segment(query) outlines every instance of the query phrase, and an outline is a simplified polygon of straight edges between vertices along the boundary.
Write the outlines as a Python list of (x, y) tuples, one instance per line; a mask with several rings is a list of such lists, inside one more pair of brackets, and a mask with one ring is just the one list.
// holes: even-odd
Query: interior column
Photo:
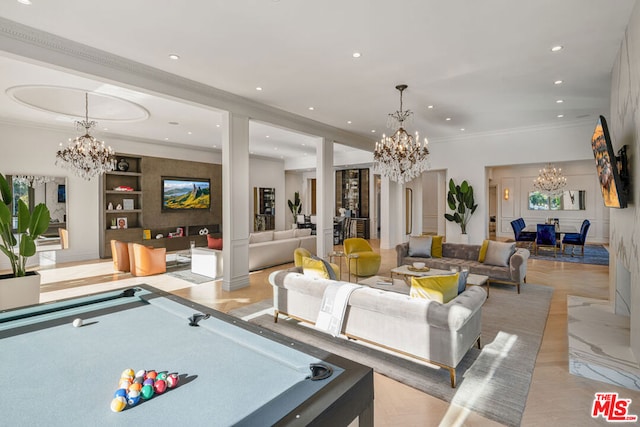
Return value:
[(317, 243), (317, 255), (322, 258), (325, 258), (329, 252), (333, 250), (333, 227), (335, 192), (333, 164), (333, 141), (323, 138), (317, 140), (316, 154), (317, 161), (316, 168), (317, 173), (316, 182), (316, 195), (317, 223), (316, 227)]
[(399, 243), (403, 242), (404, 230), (404, 209), (403, 186), (386, 178), (388, 177), (381, 176), (381, 203), (380, 216), (381, 226), (380, 249), (392, 249)]
[(249, 286), (249, 276), (248, 271), (249, 261), (249, 250), (248, 243), (250, 216), (249, 207), (249, 117), (227, 112), (223, 114), (222, 153), (222, 172), (223, 260), (223, 274), (222, 289), (229, 291)]

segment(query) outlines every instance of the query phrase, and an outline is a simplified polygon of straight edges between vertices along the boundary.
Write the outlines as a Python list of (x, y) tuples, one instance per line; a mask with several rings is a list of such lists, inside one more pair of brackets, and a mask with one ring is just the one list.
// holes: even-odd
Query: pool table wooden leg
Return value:
[(374, 427), (374, 415), (373, 402), (359, 414), (358, 419), (358, 427)]

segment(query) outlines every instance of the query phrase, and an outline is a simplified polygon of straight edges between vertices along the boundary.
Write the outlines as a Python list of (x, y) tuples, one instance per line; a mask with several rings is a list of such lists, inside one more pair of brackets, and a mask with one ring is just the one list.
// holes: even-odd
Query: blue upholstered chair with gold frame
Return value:
[(562, 240), (562, 253), (564, 256), (566, 246), (571, 245), (572, 247), (571, 256), (574, 256), (574, 252), (575, 246), (581, 246), (581, 255), (584, 256), (584, 247), (586, 242), (586, 238), (590, 225), (590, 221), (585, 219), (582, 224), (581, 229), (579, 233), (569, 233), (565, 234)]
[(535, 244), (535, 254), (538, 255), (538, 251), (539, 247), (548, 247), (553, 248), (554, 253), (554, 257), (556, 257), (557, 251), (557, 242), (555, 226), (554, 224), (537, 224), (537, 230)]

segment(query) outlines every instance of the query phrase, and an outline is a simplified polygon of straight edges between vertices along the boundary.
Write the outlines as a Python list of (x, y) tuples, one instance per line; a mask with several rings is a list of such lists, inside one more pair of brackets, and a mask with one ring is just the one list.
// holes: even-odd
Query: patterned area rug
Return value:
[(193, 284), (200, 284), (216, 280), (206, 276), (193, 273), (191, 271), (187, 265), (187, 269), (177, 270), (179, 269), (173, 269), (167, 272), (167, 275), (181, 279)]
[(483, 307), (482, 318), (482, 349), (472, 348), (457, 367), (458, 386), (454, 389), (450, 387), (448, 370), (434, 368), (391, 352), (345, 339), (332, 337), (291, 319), (280, 319), (277, 324), (273, 322), (272, 307), (268, 300), (235, 310), (231, 314), (280, 333), (374, 368), (376, 372), (420, 390), (428, 394), (457, 405), (508, 426), (520, 426), (528, 394), (532, 375), (547, 319), (553, 288), (540, 285), (524, 284), (519, 295), (512, 286), (492, 286), (491, 295)]
[(559, 250), (556, 257), (554, 257), (553, 252), (547, 249), (540, 249), (537, 256), (533, 253), (532, 249), (529, 249), (531, 253), (530, 258), (543, 260), (565, 262), (601, 265), (609, 265), (609, 252), (603, 245), (586, 245), (585, 247), (584, 256), (581, 255), (581, 251), (579, 247), (576, 247), (574, 256), (571, 256), (569, 247), (568, 247), (564, 256)]

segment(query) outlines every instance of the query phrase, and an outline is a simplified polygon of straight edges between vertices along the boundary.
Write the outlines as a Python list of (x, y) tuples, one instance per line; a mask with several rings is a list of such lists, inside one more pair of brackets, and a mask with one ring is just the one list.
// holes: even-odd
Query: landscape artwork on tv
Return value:
[(210, 181), (206, 179), (180, 178), (162, 178), (162, 209), (167, 210), (205, 209), (210, 209)]
[(591, 141), (599, 181), (605, 206), (615, 208), (626, 208), (626, 197), (621, 193), (622, 187), (616, 158), (614, 153), (605, 118), (600, 116), (595, 128)]

